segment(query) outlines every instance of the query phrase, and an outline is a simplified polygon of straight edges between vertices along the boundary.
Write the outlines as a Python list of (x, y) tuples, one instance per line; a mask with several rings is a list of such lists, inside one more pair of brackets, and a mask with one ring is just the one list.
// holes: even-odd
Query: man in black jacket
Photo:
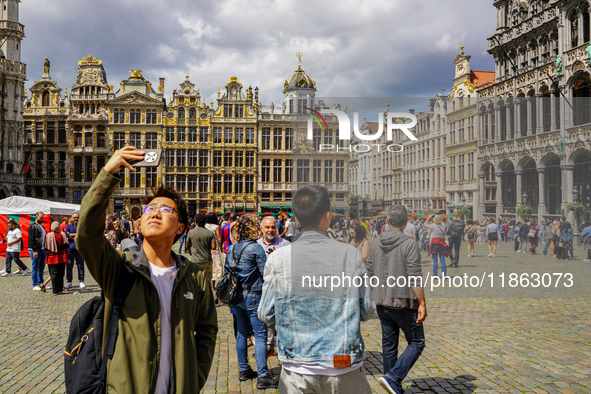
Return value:
[(449, 236), (448, 241), (450, 249), (451, 267), (459, 267), (459, 254), (465, 225), (463, 221), (462, 221), (457, 218), (457, 213), (453, 211), (452, 217), (446, 230)]
[(44, 283), (43, 275), (45, 264), (45, 258), (46, 256), (44, 247), (44, 243), (46, 232), (42, 225), (44, 217), (44, 212), (37, 212), (35, 218), (35, 222), (30, 225), (28, 231), (28, 251), (31, 258), (32, 266), (32, 280), (33, 290), (40, 291), (41, 289), (40, 285)]

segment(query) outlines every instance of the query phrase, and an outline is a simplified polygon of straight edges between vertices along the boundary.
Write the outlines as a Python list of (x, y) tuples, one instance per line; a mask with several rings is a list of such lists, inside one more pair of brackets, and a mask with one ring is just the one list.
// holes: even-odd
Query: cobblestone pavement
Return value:
[[(591, 393), (591, 305), (588, 292), (580, 291), (540, 293), (512, 293), (513, 289), (495, 284), (494, 288), (463, 288), (447, 293), (437, 290), (428, 292), (441, 298), (428, 298), (428, 317), (425, 324), (426, 348), (403, 384), (409, 393)], [(63, 370), (63, 350), (71, 317), (83, 302), (101, 292), (89, 275), (86, 281), (88, 287), (79, 292), (75, 281), (73, 293), (56, 297), (31, 290), (30, 277), (14, 276), (0, 279), (0, 389), (1, 393), (65, 393)], [(574, 261), (558, 261), (549, 257), (515, 253), (511, 245), (500, 244), (496, 259), (487, 258), (486, 245), (476, 245), (476, 257), (467, 259), (463, 243), (459, 268), (448, 268), (448, 276), (479, 275), (483, 273), (537, 272), (572, 273), (575, 283), (584, 288), (589, 282), (591, 263), (583, 261), (583, 251), (577, 248)], [(239, 383), (231, 316), (226, 306), (220, 306), (217, 311), (220, 327), (214, 362), (204, 393), (257, 393), (256, 382)], [(361, 325), (368, 353), (364, 364), (370, 385), (376, 393), (385, 393), (376, 380), (382, 375), (381, 352), (381, 334), (379, 320), (374, 319)], [(272, 357), (269, 364), (274, 374), (281, 373), (277, 357)], [(423, 253), (423, 270), (426, 275), (432, 264)], [(549, 294), (555, 298), (540, 298)]]

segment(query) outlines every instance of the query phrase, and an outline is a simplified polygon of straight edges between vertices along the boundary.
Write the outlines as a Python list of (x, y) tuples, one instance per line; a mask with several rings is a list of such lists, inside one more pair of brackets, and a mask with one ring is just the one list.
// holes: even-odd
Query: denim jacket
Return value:
[(567, 230), (565, 230), (561, 232), (560, 236), (561, 240), (572, 240), (574, 233), (571, 227)]
[(357, 277), (363, 278), (366, 273), (365, 265), (358, 250), (353, 247), (328, 238), (325, 234), (319, 231), (311, 231), (303, 234), (296, 242), (276, 250), (270, 255), (264, 270), (263, 292), (258, 311), (259, 318), (265, 323), (276, 323), (279, 358), (282, 362), (314, 364), (326, 367), (338, 367), (344, 365), (335, 365), (335, 356), (343, 356), (346, 360), (350, 358), (350, 366), (363, 361), (365, 347), (360, 328), (360, 322), (368, 320), (373, 316), (375, 309), (374, 298), (369, 286), (345, 286), (340, 288), (338, 297), (331, 290), (330, 283), (325, 287), (316, 287), (308, 293), (302, 292), (303, 272), (325, 275)]
[(242, 239), (228, 248), (225, 265), (233, 266), (233, 253), (235, 249), (236, 259), (246, 244), (246, 248), (236, 265), (235, 271), (241, 283), (243, 289), (246, 294), (249, 285), (251, 292), (261, 291), (263, 283), (263, 274), (266, 261), (266, 255), (263, 248), (254, 240), (246, 240)]

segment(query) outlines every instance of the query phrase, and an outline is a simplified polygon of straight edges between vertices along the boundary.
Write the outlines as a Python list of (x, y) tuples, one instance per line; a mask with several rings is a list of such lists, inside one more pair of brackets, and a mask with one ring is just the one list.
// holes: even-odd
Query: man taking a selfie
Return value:
[(142, 247), (132, 252), (119, 253), (104, 236), (104, 216), (109, 204), (109, 198), (120, 182), (116, 173), (123, 167), (135, 172), (129, 161), (143, 160), (143, 152), (133, 147), (128, 146), (116, 151), (98, 175), (82, 202), (76, 238), (76, 245), (90, 272), (105, 294), (105, 313), (103, 339), (105, 344), (120, 271), (123, 264), (134, 270), (134, 283), (121, 309), (114, 355), (109, 364), (106, 381), (108, 392), (165, 394), (171, 392), (184, 393), (201, 391), (207, 379), (212, 362), (218, 328), (216, 311), (211, 287), (203, 268), (172, 252), (172, 245), (180, 237), (188, 223), (187, 205), (180, 195), (172, 187), (160, 187), (142, 201), (141, 227), (144, 240)]

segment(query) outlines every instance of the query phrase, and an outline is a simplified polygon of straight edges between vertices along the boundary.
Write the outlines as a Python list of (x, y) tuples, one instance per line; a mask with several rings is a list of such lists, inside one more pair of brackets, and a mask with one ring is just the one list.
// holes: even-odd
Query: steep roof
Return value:
[[(494, 83), (495, 79), (495, 71), (485, 71), (471, 70), (470, 75), (470, 82), (473, 87), (481, 88), (489, 85), (490, 84)], [(477, 86), (475, 83), (477, 80)]]

